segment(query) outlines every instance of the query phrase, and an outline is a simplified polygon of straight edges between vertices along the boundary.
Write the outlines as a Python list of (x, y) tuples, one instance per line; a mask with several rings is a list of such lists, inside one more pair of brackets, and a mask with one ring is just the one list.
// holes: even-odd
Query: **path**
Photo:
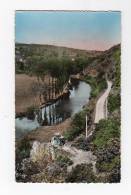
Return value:
[(70, 153), (70, 158), (73, 162), (74, 163), (70, 166), (68, 166), (67, 170), (69, 173), (72, 169), (74, 167), (79, 164), (85, 163), (86, 164), (92, 164), (93, 168), (93, 172), (96, 173), (96, 165), (95, 167), (96, 161), (96, 156), (93, 155), (91, 151), (84, 151), (71, 146), (70, 144), (66, 144), (61, 148), (65, 151), (69, 153)]
[(108, 113), (106, 112), (105, 111), (105, 103), (109, 94), (110, 90), (111, 90), (112, 82), (111, 81), (107, 81), (107, 84), (108, 86), (106, 90), (102, 96), (98, 99), (96, 106), (95, 120), (94, 123), (98, 123), (99, 121), (100, 120), (106, 118), (105, 113)]

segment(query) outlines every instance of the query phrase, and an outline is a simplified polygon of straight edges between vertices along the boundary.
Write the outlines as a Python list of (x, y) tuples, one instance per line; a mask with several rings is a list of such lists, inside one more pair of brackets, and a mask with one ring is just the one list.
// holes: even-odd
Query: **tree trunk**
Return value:
[(52, 79), (52, 88), (51, 86), (52, 92), (52, 100), (53, 98), (53, 76)]
[(49, 101), (50, 99), (50, 74), (49, 76)]

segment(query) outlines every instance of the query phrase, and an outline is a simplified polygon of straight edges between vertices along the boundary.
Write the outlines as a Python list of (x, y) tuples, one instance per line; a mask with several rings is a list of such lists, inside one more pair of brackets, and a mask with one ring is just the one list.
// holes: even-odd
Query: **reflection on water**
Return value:
[[(82, 110), (82, 107), (88, 102), (90, 94), (91, 89), (89, 85), (87, 83), (80, 81), (78, 83), (73, 86), (72, 90), (70, 90), (70, 96), (63, 99), (61, 99), (54, 103), (41, 109), (39, 115), (41, 115), (41, 120), (42, 120), (44, 125), (50, 125), (57, 124), (63, 121), (67, 118)], [(18, 117), (16, 120), (16, 132), (19, 132), (19, 134), (21, 130), (23, 132), (27, 131), (30, 131), (40, 126), (37, 119), (38, 116), (36, 116), (35, 120), (30, 120), (26, 118), (19, 119)]]
[(55, 103), (51, 105), (47, 106), (43, 108), (42, 109), (42, 119), (44, 120), (46, 119), (48, 125), (51, 125), (59, 123), (63, 121), (67, 118), (73, 115), (81, 110), (82, 110), (83, 105), (84, 105), (88, 102), (90, 93), (90, 86), (84, 82), (80, 81), (77, 86), (76, 84), (71, 91), (70, 89), (70, 96), (67, 98), (61, 100), (61, 99), (59, 100)]

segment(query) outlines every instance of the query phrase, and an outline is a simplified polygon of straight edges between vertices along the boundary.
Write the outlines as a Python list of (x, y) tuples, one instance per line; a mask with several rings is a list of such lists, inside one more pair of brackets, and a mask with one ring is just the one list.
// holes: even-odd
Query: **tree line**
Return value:
[[(43, 95), (45, 100), (50, 100), (56, 98), (57, 95), (62, 93), (63, 90), (65, 86), (68, 81), (71, 74), (76, 74), (82, 72), (87, 65), (91, 62), (92, 58), (90, 57), (79, 57), (75, 58), (67, 57), (56, 58), (54, 57), (46, 59), (44, 57), (38, 56), (28, 56), (30, 57), (26, 58), (26, 62), (20, 62), (20, 69), (22, 66), (23, 73), (25, 73), (31, 76), (35, 76), (37, 78), (38, 84), (38, 88), (40, 92), (40, 99), (42, 94)], [(47, 81), (48, 79), (48, 83)]]

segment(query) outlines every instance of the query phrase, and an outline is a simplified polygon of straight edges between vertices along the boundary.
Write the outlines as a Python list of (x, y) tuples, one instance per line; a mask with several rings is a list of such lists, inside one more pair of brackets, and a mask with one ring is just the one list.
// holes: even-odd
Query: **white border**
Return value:
[[(0, 101), (0, 166), (0, 189), (1, 195), (9, 194), (14, 195), (18, 194), (21, 195), (25, 194), (32, 195), (55, 194), (59, 195), (60, 194), (83, 194), (87, 193), (92, 195), (97, 194), (105, 195), (112, 194), (126, 195), (131, 194), (131, 151), (130, 153), (131, 143), (130, 139), (131, 137), (131, 129), (130, 131), (131, 123), (131, 108), (131, 100), (131, 84), (130, 86), (131, 78), (131, 60), (130, 56), (131, 46), (131, 27), (130, 23), (131, 17), (130, 4), (130, 0), (62, 0), (5, 0), (0, 2), (0, 86), (1, 90)], [(15, 112), (14, 105), (14, 59), (14, 18), (15, 10), (95, 10), (93, 11), (102, 10), (115, 10), (122, 11), (122, 180), (120, 184), (59, 184), (19, 184), (15, 182), (14, 177), (14, 110)]]

